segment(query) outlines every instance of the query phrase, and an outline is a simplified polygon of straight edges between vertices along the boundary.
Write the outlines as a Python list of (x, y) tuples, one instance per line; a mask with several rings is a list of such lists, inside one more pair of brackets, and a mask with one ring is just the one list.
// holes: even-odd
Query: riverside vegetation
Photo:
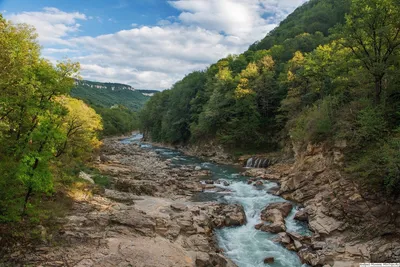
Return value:
[(345, 170), (361, 182), (370, 186), (372, 190), (384, 191), (396, 197), (400, 191), (400, 91), (399, 87), (400, 37), (400, 4), (394, 0), (311, 0), (296, 10), (262, 40), (254, 44), (243, 54), (229, 56), (220, 60), (203, 71), (193, 72), (174, 85), (171, 89), (154, 96), (144, 107), (141, 118), (143, 131), (150, 140), (174, 144), (196, 145), (211, 140), (238, 154), (256, 151), (275, 151), (295, 146), (305, 147), (310, 143), (333, 143), (339, 140), (347, 142)]
[[(143, 94), (148, 90), (139, 91), (127, 85), (114, 83), (106, 83), (94, 82), (83, 80), (77, 80), (75, 85), (71, 92), (72, 97), (80, 99), (92, 107), (103, 119), (103, 127), (102, 136), (108, 136), (128, 133), (139, 128), (139, 121), (137, 117), (137, 112), (150, 97)], [(153, 93), (155, 91), (147, 91)]]

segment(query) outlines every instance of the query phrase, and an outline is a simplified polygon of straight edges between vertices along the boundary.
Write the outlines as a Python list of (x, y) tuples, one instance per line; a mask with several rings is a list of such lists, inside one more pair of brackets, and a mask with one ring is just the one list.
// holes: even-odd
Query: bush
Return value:
[(356, 136), (359, 143), (369, 142), (373, 142), (379, 140), (382, 136), (385, 131), (386, 133), (386, 123), (382, 113), (378, 107), (369, 106), (364, 109), (360, 111), (357, 118), (356, 127)]
[(294, 127), (290, 131), (291, 138), (295, 141), (305, 144), (309, 142), (316, 143), (325, 140), (332, 135), (333, 130), (335, 121), (335, 113), (336, 99), (332, 97), (328, 97), (318, 102), (313, 106), (304, 110), (294, 121)]
[(97, 175), (92, 176), (92, 178), (96, 184), (100, 185), (106, 188), (108, 188), (110, 186), (111, 182), (109, 177), (104, 175), (99, 174), (95, 174)]
[(392, 195), (398, 195), (400, 187), (400, 137), (393, 137), (384, 142), (377, 143), (373, 146), (368, 147), (368, 149), (360, 150), (359, 153), (352, 154), (352, 157), (346, 170), (348, 172), (357, 178), (363, 183), (372, 186), (376, 189), (383, 190)]

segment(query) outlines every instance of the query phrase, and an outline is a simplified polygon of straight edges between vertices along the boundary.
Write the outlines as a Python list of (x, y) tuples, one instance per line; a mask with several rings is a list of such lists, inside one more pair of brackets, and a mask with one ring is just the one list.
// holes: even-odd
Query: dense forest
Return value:
[(69, 92), (74, 85), (74, 78), (78, 78), (79, 64), (67, 61), (59, 63), (55, 66), (40, 56), (40, 49), (34, 29), (24, 24), (15, 25), (7, 21), (0, 15), (0, 90), (0, 192), (0, 222), (17, 221), (27, 215), (33, 220), (38, 220), (38, 216), (48, 216), (56, 213), (55, 209), (45, 214), (35, 209), (35, 203), (39, 205), (42, 201), (44, 194), (50, 196), (59, 188), (64, 186), (73, 179), (75, 167), (90, 159), (93, 151), (100, 143), (97, 136), (102, 127), (101, 117), (91, 108), (82, 101), (70, 97)]
[(311, 143), (333, 144), (337, 141), (346, 141), (346, 172), (378, 190), (384, 190), (391, 194), (399, 194), (400, 185), (400, 3), (396, 0), (311, 0), (300, 7), (262, 40), (253, 44), (247, 51), (239, 55), (231, 55), (210, 66), (206, 70), (190, 73), (170, 89), (155, 95), (145, 106), (141, 113), (142, 128), (147, 138), (155, 141), (176, 144), (199, 144), (213, 139), (233, 151), (276, 151), (289, 146), (304, 147)]
[(79, 99), (90, 105), (102, 117), (104, 129), (101, 133), (105, 136), (124, 134), (130, 132), (133, 130), (138, 129), (139, 123), (136, 112), (142, 108), (145, 103), (150, 97), (143, 94), (142, 92), (134, 90), (131, 86), (117, 83), (104, 83), (81, 80), (76, 80), (74, 88), (71, 91), (71, 96)]

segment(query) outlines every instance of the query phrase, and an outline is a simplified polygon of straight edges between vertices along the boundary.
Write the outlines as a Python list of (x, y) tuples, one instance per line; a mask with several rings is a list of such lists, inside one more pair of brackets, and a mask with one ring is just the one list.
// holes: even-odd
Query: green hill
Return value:
[(116, 83), (105, 83), (82, 80), (75, 80), (75, 86), (71, 91), (71, 96), (82, 100), (95, 109), (98, 114), (100, 114), (103, 120), (103, 135), (107, 136), (123, 134), (127, 133), (138, 128), (138, 121), (136, 112), (142, 108), (146, 102), (150, 99), (151, 95), (146, 95), (139, 91), (128, 85)]
[(71, 96), (82, 100), (92, 106), (97, 106), (105, 108), (110, 108), (116, 105), (121, 105), (132, 111), (138, 111), (145, 103), (150, 97), (145, 95), (141, 91), (137, 91), (132, 87), (128, 85), (113, 83), (102, 83), (83, 80), (81, 81), (76, 81), (76, 85), (71, 92)]

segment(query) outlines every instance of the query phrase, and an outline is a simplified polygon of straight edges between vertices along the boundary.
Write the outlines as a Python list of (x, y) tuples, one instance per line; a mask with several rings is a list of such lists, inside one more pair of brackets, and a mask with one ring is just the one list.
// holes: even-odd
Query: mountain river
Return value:
[[(192, 201), (215, 201), (227, 203), (236, 203), (240, 204), (244, 207), (247, 219), (247, 223), (239, 227), (232, 227), (216, 230), (215, 234), (219, 245), (223, 250), (226, 256), (233, 260), (240, 267), (263, 267), (267, 266), (276, 267), (306, 267), (300, 261), (296, 253), (288, 250), (282, 246), (272, 241), (274, 234), (263, 232), (255, 229), (255, 225), (261, 222), (260, 215), (262, 209), (271, 203), (282, 202), (287, 201), (279, 196), (273, 195), (267, 192), (268, 189), (277, 186), (275, 182), (265, 181), (264, 188), (256, 188), (255, 186), (246, 184), (248, 177), (241, 176), (242, 168), (235, 166), (225, 165), (207, 162), (195, 157), (185, 155), (179, 151), (168, 148), (158, 147), (152, 145), (148, 143), (141, 142), (142, 134), (136, 134), (122, 141), (124, 143), (138, 143), (142, 149), (147, 149), (152, 150), (159, 154), (162, 158), (171, 159), (173, 164), (180, 166), (185, 165), (194, 165), (211, 171), (211, 179), (216, 180), (226, 180), (230, 185), (217, 185), (230, 190), (231, 194), (210, 192), (203, 192), (198, 194), (193, 197)], [(305, 235), (311, 234), (306, 225), (293, 219), (296, 210), (296, 206), (293, 202), (294, 206), (292, 211), (286, 219), (286, 226), (288, 231), (296, 232)], [(265, 257), (274, 257), (274, 263), (269, 265), (264, 263)]]

